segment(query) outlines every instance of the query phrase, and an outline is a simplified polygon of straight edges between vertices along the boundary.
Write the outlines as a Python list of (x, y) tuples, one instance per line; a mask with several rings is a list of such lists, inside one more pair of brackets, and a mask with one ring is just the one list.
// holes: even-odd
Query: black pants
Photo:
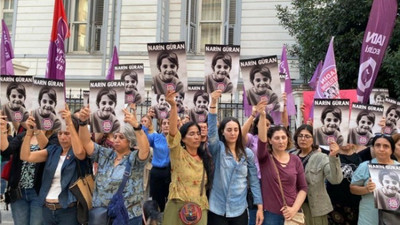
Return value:
[(247, 225), (248, 223), (248, 218), (247, 209), (246, 209), (243, 214), (237, 217), (228, 218), (224, 216), (217, 215), (210, 211), (208, 211), (208, 225)]
[(163, 212), (165, 207), (169, 192), (169, 185), (171, 181), (171, 177), (170, 166), (164, 168), (160, 168), (156, 167), (153, 166), (150, 172), (150, 196), (151, 194), (153, 200), (155, 200), (158, 204), (160, 208), (160, 211)]

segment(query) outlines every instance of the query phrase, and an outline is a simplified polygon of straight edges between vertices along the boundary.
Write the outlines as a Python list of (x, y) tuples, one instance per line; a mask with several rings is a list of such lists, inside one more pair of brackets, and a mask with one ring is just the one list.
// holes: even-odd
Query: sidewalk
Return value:
[(12, 225), (14, 224), (11, 213), (11, 209), (10, 208), (7, 212), (5, 209), (5, 205), (4, 202), (0, 202), (0, 224), (3, 225)]

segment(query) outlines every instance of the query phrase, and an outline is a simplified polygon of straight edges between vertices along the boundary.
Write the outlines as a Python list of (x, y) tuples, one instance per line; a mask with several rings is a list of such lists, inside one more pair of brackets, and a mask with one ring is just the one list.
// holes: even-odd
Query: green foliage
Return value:
[[(356, 88), (357, 84), (360, 55), (364, 32), (367, 25), (370, 11), (372, 4), (372, 0), (293, 0), (290, 7), (277, 5), (277, 15), (280, 20), (282, 26), (295, 38), (297, 43), (289, 47), (289, 54), (299, 57), (300, 74), (306, 84), (310, 79), (319, 61), (324, 60), (331, 36), (335, 36), (334, 43), (335, 57), (339, 79), (340, 89), (347, 89)], [(400, 96), (400, 51), (399, 47), (400, 43), (400, 19), (397, 18), (395, 29), (375, 84), (375, 87), (389, 88), (391, 96), (395, 97)]]

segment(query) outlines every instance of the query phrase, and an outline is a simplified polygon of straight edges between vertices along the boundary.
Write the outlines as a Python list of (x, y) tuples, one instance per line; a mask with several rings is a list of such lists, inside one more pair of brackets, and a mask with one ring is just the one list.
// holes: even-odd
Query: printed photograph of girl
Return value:
[(138, 104), (143, 102), (145, 94), (144, 79), (144, 73), (143, 68), (144, 68), (143, 64), (125, 64), (123, 65), (116, 65), (114, 71), (115, 69), (115, 76), (119, 79), (123, 80), (125, 83), (125, 103), (128, 104), (133, 103)]
[(223, 93), (232, 93), (236, 89), (239, 73), (239, 64), (240, 46), (210, 45), (206, 45), (205, 50), (205, 80), (204, 85), (206, 93), (211, 93), (216, 90), (222, 90)]
[(191, 121), (193, 121), (197, 123), (200, 123), (207, 122), (208, 109), (210, 100), (209, 99), (209, 95), (206, 91), (199, 90), (194, 93), (193, 98), (193, 104), (194, 106), (190, 109), (189, 113), (189, 117)]
[(386, 97), (389, 97), (389, 93), (388, 89), (380, 88), (373, 88), (371, 92), (369, 102), (373, 105), (383, 105)]
[(378, 125), (380, 120), (382, 119), (383, 113), (383, 106), (366, 105), (355, 103), (352, 104), (351, 116), (349, 122), (349, 132), (347, 142), (353, 144), (366, 146), (369, 141), (374, 135), (376, 133), (380, 133), (382, 128)]
[[(24, 85), (20, 83), (9, 83), (6, 88), (2, 88), (2, 90), (6, 90), (5, 95), (3, 92), (2, 96), (7, 97), (1, 101), (5, 103), (2, 107), (2, 113), (7, 116), (7, 120), (9, 121), (18, 122), (23, 122), (29, 117), (29, 113), (26, 108), (25, 106), (26, 98), (26, 90)], [(8, 83), (2, 83), (3, 87), (4, 86)]]
[(90, 107), (93, 111), (90, 117), (90, 124), (91, 132), (98, 133), (111, 133), (118, 132), (124, 127), (122, 127), (124, 115), (122, 111), (124, 107), (125, 102), (123, 101), (123, 97), (125, 93), (124, 82), (120, 82), (120, 86), (116, 86), (102, 85), (106, 87), (96, 88), (92, 86), (93, 83), (102, 84), (108, 84), (112, 82), (104, 81), (91, 81), (90, 84), (91, 85), (90, 92)]
[[(61, 110), (65, 108), (64, 86), (59, 86), (49, 85), (54, 83), (53, 80), (35, 78), (33, 88), (37, 95), (36, 94), (38, 100), (33, 108), (36, 108), (32, 112), (32, 114), (39, 130), (49, 130), (58, 131), (63, 128), (66, 124), (62, 125), (62, 119), (56, 114)], [(57, 81), (58, 84), (63, 85), (65, 81)]]
[[(314, 140), (315, 144), (325, 146), (329, 146), (332, 141), (334, 141), (341, 146), (346, 144), (347, 140), (348, 128), (348, 123), (346, 122), (349, 117), (349, 100), (318, 99), (314, 101)], [(335, 102), (339, 101), (346, 102), (345, 105), (341, 106)], [(317, 101), (324, 102), (328, 102), (328, 104), (318, 104)]]
[(148, 44), (148, 51), (150, 63), (151, 72), (153, 77), (153, 81), (154, 93), (159, 94), (166, 94), (168, 90), (173, 90), (176, 92), (185, 92), (187, 84), (186, 59), (186, 54), (184, 42), (178, 42), (176, 43), (162, 43)]
[(281, 107), (281, 104), (279, 100), (281, 97), (281, 79), (278, 70), (277, 56), (270, 56), (268, 57), (258, 58), (254, 59), (240, 60), (241, 70), (246, 93), (247, 100), (250, 105), (257, 105), (257, 103), (263, 100), (267, 101), (267, 111), (279, 111)]

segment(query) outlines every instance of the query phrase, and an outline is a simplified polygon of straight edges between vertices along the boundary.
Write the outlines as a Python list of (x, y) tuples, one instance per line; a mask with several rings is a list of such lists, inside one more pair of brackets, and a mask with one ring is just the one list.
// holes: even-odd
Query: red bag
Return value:
[(202, 216), (202, 212), (201, 207), (197, 204), (193, 202), (188, 202), (184, 204), (184, 205), (179, 211), (179, 216), (182, 222), (186, 225), (192, 225), (196, 224), (200, 221)]
[(1, 173), (1, 178), (8, 181), (10, 176), (11, 167), (12, 163), (12, 156), (11, 156), (9, 161), (5, 164), (3, 169)]

